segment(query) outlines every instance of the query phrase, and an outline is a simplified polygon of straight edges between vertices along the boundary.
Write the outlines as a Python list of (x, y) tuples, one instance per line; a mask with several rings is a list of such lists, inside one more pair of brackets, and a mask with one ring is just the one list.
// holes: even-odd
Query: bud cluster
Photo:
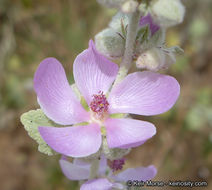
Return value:
[(141, 16), (138, 28), (133, 58), (137, 68), (146, 70), (157, 71), (162, 69), (166, 69), (172, 64), (176, 62), (175, 55), (183, 52), (183, 50), (177, 46), (171, 47), (166, 47), (165, 43), (166, 35), (166, 30), (170, 27), (181, 23), (183, 20), (185, 12), (185, 9), (183, 5), (180, 0), (165, 0), (143, 1), (138, 5), (138, 1), (122, 1), (98, 0), (101, 4), (118, 9), (118, 13), (113, 17), (108, 27), (99, 33), (95, 37), (95, 42), (97, 50), (101, 53), (107, 57), (111, 59), (115, 59), (122, 58), (124, 54), (126, 41), (127, 29), (129, 22), (129, 12), (133, 11), (133, 7), (137, 7), (140, 11)]

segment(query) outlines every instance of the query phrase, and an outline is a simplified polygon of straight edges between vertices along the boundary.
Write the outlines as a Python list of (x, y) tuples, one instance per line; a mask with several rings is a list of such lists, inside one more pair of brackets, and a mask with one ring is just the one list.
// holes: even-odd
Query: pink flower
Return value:
[[(48, 118), (61, 125), (66, 125), (62, 127), (39, 126), (39, 131), (45, 142), (53, 149), (57, 152), (68, 156), (77, 157), (84, 157), (97, 152), (101, 146), (102, 140), (101, 127), (105, 126), (108, 145), (111, 148), (121, 147), (119, 148), (128, 148), (138, 146), (142, 144), (148, 139), (155, 135), (156, 131), (154, 125), (148, 122), (126, 118), (115, 119), (110, 117), (110, 114), (119, 113), (127, 113), (143, 115), (154, 115), (162, 113), (170, 109), (174, 104), (178, 97), (180, 89), (178, 82), (173, 77), (150, 72), (137, 72), (130, 74), (119, 84), (112, 89), (108, 96), (106, 95), (111, 87), (117, 75), (118, 67), (115, 63), (113, 63), (97, 52), (92, 41), (90, 41), (89, 48), (78, 55), (74, 62), (73, 69), (75, 83), (89, 106), (89, 111), (85, 110), (76, 97), (66, 78), (65, 72), (61, 64), (54, 58), (47, 58), (41, 62), (34, 76), (34, 88), (37, 94), (38, 102), (41, 108)], [(84, 125), (70, 126), (81, 123), (82, 122), (88, 122), (88, 125)]]
[[(120, 189), (125, 189), (127, 180), (131, 180), (145, 181), (153, 179), (154, 178), (157, 172), (156, 168), (152, 165), (151, 165), (147, 167), (129, 168), (121, 172), (116, 175), (113, 174), (107, 166), (107, 161), (104, 156), (102, 156), (100, 162), (98, 173), (99, 178), (97, 179), (89, 180), (82, 185), (80, 189), (81, 190), (96, 190), (100, 189), (109, 190), (113, 188)], [(60, 162), (60, 166), (64, 174), (68, 179), (73, 180), (86, 180), (89, 178), (90, 172), (90, 164), (82, 161), (78, 159), (74, 159), (73, 163), (72, 163), (68, 161), (63, 157), (59, 162)]]

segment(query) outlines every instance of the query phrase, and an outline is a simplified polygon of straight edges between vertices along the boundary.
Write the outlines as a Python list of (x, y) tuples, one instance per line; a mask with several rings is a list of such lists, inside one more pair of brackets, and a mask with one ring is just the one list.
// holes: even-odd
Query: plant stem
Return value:
[(97, 177), (98, 176), (99, 164), (99, 159), (94, 159), (91, 164), (90, 173), (89, 179), (93, 179)]
[(127, 30), (126, 42), (125, 46), (125, 50), (122, 62), (121, 62), (119, 71), (116, 79), (114, 83), (114, 86), (122, 80), (127, 74), (132, 64), (134, 48), (135, 41), (137, 33), (139, 18), (140, 20), (140, 13), (137, 9), (135, 12), (131, 13), (130, 14), (129, 22)]

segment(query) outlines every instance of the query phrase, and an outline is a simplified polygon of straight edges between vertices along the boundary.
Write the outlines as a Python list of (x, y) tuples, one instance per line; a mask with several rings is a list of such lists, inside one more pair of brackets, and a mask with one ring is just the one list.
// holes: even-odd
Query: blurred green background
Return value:
[[(37, 151), (37, 144), (28, 136), (19, 119), (21, 114), (31, 109), (35, 109), (39, 107), (36, 100), (36, 95), (33, 90), (33, 75), (40, 62), (48, 56), (56, 57), (62, 63), (71, 82), (73, 82), (72, 71), (72, 64), (76, 55), (87, 47), (89, 39), (106, 26), (116, 10), (109, 10), (99, 6), (95, 0), (59, 0), (0, 0), (0, 190), (54, 190), (79, 189), (77, 182), (70, 182), (61, 173), (58, 162), (59, 156), (49, 157)], [(151, 117), (135, 117), (153, 122), (157, 127), (157, 135), (142, 146), (138, 148), (133, 149), (127, 157), (126, 167), (146, 166), (153, 163), (159, 169), (155, 180), (188, 180), (207, 181), (209, 186), (203, 189), (212, 189), (212, 34), (212, 0), (183, 0), (186, 7), (186, 16), (183, 24), (169, 29), (167, 33), (167, 46), (178, 45), (185, 49), (185, 54), (177, 58), (177, 63), (170, 68), (167, 73), (176, 77), (181, 85), (181, 94), (179, 100), (172, 110), (162, 115)]]

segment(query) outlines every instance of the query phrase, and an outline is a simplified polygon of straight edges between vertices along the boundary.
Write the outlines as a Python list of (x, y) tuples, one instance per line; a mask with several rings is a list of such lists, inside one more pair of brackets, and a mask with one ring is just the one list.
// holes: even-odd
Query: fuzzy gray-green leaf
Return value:
[(40, 135), (40, 134), (38, 131), (38, 127), (41, 126), (58, 126), (58, 125), (54, 123), (54, 122), (47, 118), (41, 109), (36, 109), (38, 110), (32, 110), (21, 115), (21, 122), (24, 126), (25, 129), (28, 133), (31, 138), (35, 140), (38, 144), (38, 150), (41, 152), (50, 156), (56, 154), (45, 142)]

